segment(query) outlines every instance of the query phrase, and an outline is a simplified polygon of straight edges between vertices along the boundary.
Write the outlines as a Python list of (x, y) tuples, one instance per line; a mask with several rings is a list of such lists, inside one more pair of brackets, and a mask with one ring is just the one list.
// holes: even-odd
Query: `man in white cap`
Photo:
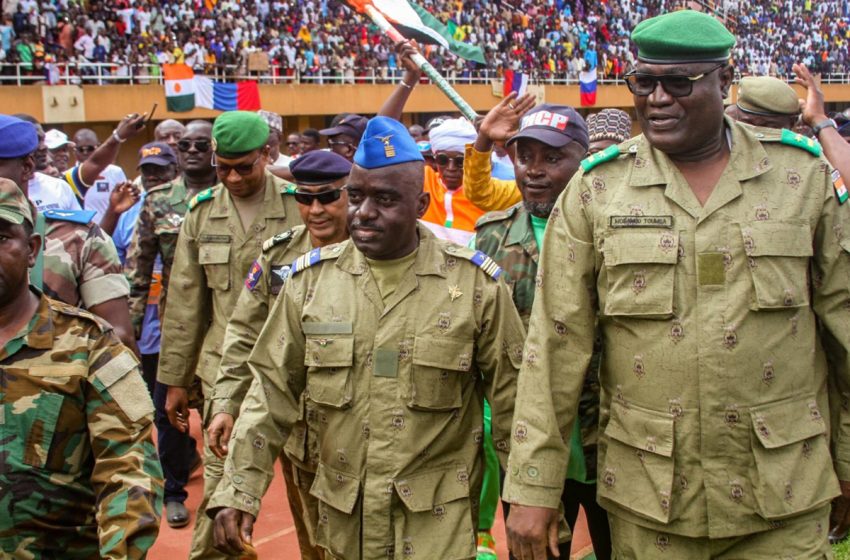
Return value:
[(51, 129), (46, 132), (45, 137), (45, 143), (50, 154), (53, 165), (61, 175), (70, 167), (70, 161), (71, 149), (75, 146), (65, 133), (57, 129)]

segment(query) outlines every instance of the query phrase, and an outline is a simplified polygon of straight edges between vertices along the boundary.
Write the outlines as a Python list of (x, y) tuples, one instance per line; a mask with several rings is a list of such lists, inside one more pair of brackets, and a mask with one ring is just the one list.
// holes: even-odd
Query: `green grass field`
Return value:
[(835, 560), (850, 560), (850, 538), (837, 545), (833, 546), (834, 556), (835, 554)]

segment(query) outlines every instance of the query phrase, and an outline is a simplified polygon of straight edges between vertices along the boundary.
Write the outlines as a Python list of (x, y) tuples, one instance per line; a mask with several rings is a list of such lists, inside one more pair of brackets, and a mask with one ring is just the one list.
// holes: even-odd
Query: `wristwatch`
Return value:
[(813, 127), (813, 133), (816, 138), (821, 131), (827, 128), (833, 128), (837, 129), (837, 124), (833, 119), (829, 118), (827, 119), (815, 124)]

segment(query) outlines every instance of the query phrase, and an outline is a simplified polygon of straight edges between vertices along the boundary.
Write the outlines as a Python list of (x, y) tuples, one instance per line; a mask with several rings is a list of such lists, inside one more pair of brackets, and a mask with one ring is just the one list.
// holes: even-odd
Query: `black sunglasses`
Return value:
[(342, 147), (346, 146), (355, 147), (353, 143), (342, 141), (329, 139), (328, 144), (331, 150), (335, 149), (337, 146)]
[(638, 96), (649, 96), (654, 92), (659, 82), (660, 82), (664, 90), (672, 97), (685, 97), (690, 95), (693, 90), (694, 83), (711, 73), (727, 65), (724, 63), (695, 76), (672, 74), (657, 75), (644, 73), (639, 73), (634, 71), (629, 73), (625, 76), (627, 86), (631, 93)]
[(297, 203), (307, 206), (311, 206), (314, 201), (318, 201), (320, 205), (326, 205), (334, 202), (340, 199), (343, 188), (317, 193), (312, 193), (301, 191), (297, 191), (294, 193), (294, 197)]
[(181, 140), (177, 142), (177, 148), (182, 152), (188, 152), (194, 144), (195, 149), (199, 152), (204, 153), (210, 150), (211, 142), (207, 140)]
[(222, 177), (227, 177), (233, 169), (237, 174), (243, 177), (250, 175), (253, 171), (256, 165), (260, 160), (263, 154), (259, 154), (257, 158), (251, 163), (245, 163), (233, 166), (219, 163), (216, 158), (213, 158), (212, 164), (216, 169), (217, 174)]
[(464, 156), (457, 156), (451, 157), (445, 154), (439, 154), (435, 156), (436, 163), (440, 166), (447, 167), (451, 161), (454, 163), (455, 167), (462, 168), (464, 163)]
[(83, 153), (93, 153), (97, 147), (93, 146), (77, 146), (75, 149), (76, 152)]

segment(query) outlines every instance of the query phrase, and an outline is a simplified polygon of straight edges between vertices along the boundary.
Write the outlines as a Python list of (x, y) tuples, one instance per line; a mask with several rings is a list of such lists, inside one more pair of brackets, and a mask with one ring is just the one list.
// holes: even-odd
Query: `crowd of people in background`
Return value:
[[(244, 77), (345, 81), (384, 80), (400, 76), (402, 68), (388, 38), (365, 18), (356, 14), (341, 0), (222, 0), (133, 0), (77, 2), (70, 0), (21, 0), (0, 26), (0, 60), (5, 76), (22, 75), (52, 83), (94, 80), (92, 76), (157, 80), (165, 63), (185, 63), (196, 71), (225, 78)], [(610, 0), (598, 3), (581, 0), (423, 0), (420, 4), (448, 25), (457, 40), (480, 46), (486, 54), (486, 67), (455, 57), (442, 48), (428, 48), (425, 55), (444, 76), (457, 78), (498, 77), (506, 70), (528, 73), (534, 80), (577, 80), (581, 71), (596, 68), (600, 79), (620, 79), (635, 61), (627, 39), (633, 27), (643, 19), (687, 3), (682, 0)], [(791, 76), (791, 64), (801, 60), (821, 74), (848, 73), (848, 1), (842, 0), (757, 0), (714, 8), (741, 40), (733, 52), (733, 61), (740, 74)]]

